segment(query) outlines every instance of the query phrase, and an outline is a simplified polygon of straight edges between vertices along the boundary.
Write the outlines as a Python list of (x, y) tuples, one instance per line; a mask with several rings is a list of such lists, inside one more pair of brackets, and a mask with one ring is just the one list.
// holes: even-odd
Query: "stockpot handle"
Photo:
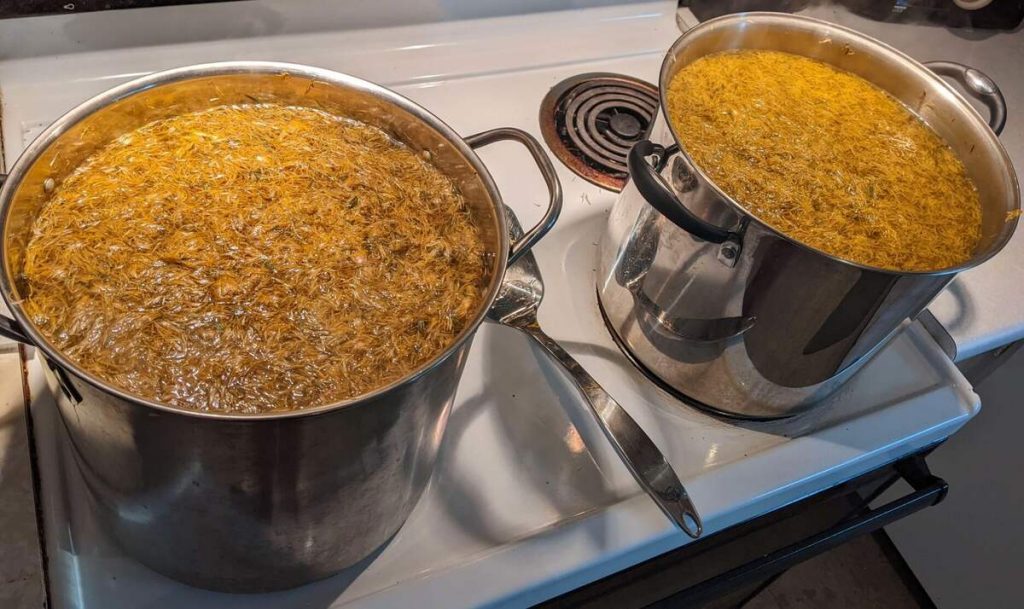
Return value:
[[(703, 240), (713, 243), (723, 243), (727, 241), (739, 241), (740, 237), (736, 233), (709, 223), (696, 216), (681, 203), (660, 173), (665, 166), (669, 157), (678, 152), (678, 146), (674, 145), (667, 149), (648, 140), (642, 140), (633, 145), (628, 155), (627, 161), (630, 177), (640, 193), (648, 203), (678, 227)], [(656, 157), (653, 164), (648, 162), (647, 157)]]
[(937, 75), (953, 78), (965, 88), (970, 95), (978, 99), (986, 105), (990, 113), (988, 123), (995, 134), (999, 135), (1003, 131), (1007, 116), (1007, 108), (1004, 96), (995, 81), (986, 74), (975, 68), (960, 63), (947, 61), (932, 61), (923, 64)]
[[(32, 343), (20, 326), (15, 320), (0, 315), (0, 336), (22, 343), (31, 345)], [(0, 173), (0, 186), (2, 186), (7, 179), (7, 175)]]
[(476, 149), (500, 141), (514, 141), (523, 145), (534, 159), (549, 191), (549, 200), (548, 207), (542, 219), (511, 244), (508, 260), (509, 266), (533, 247), (554, 225), (562, 210), (562, 189), (555, 170), (539, 142), (532, 136), (523, 130), (515, 128), (498, 128), (468, 136), (464, 139), (471, 148)]
[(0, 336), (28, 345), (32, 345), (33, 343), (24, 332), (19, 324), (14, 320), (0, 314)]

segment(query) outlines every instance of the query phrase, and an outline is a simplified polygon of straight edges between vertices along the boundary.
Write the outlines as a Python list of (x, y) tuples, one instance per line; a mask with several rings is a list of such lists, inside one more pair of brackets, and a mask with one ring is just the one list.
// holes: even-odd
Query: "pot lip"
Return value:
[[(411, 100), (383, 86), (337, 71), (297, 63), (266, 61), (225, 61), (190, 65), (154, 72), (118, 85), (84, 101), (55, 120), (27, 146), (12, 167), (0, 189), (0, 246), (0, 295), (32, 343), (63, 368), (99, 390), (131, 403), (171, 414), (203, 419), (242, 422), (299, 418), (324, 414), (373, 401), (426, 375), (466, 347), (483, 321), (500, 288), (508, 261), (510, 241), (501, 195), (483, 161), (455, 130), (435, 115)], [(474, 168), (494, 204), (499, 241), (493, 277), (474, 317), (445, 350), (404, 375), (379, 388), (352, 398), (308, 408), (260, 413), (227, 413), (192, 410), (151, 400), (129, 393), (90, 373), (70, 360), (38, 331), (13, 297), (14, 292), (7, 273), (8, 256), (5, 237), (8, 211), (15, 191), (29, 168), (42, 153), (71, 127), (112, 103), (158, 86), (200, 78), (239, 74), (277, 74), (307, 77), (332, 86), (359, 90), (391, 103), (427, 124), (447, 140)]]
[(1019, 218), (1015, 217), (1006, 222), (1001, 235), (982, 256), (976, 255), (957, 265), (940, 269), (903, 271), (861, 264), (829, 253), (799, 241), (778, 230), (722, 191), (690, 156), (665, 111), (667, 107), (668, 75), (673, 60), (690, 39), (708, 29), (734, 23), (742, 25), (752, 22), (787, 22), (827, 29), (859, 40), (875, 48), (878, 52), (898, 61), (908, 64), (924, 77), (941, 87), (957, 101), (962, 112), (985, 127), (987, 135), (996, 147), (1009, 176), (1013, 203), (1012, 211), (1021, 210), (1020, 187), (1013, 164), (1002, 143), (987, 122), (963, 96), (943, 79), (921, 63), (892, 46), (851, 28), (817, 18), (769, 11), (753, 11), (743, 13), (723, 15), (699, 24), (683, 33), (671, 46), (665, 55), (659, 73), (659, 93), (660, 111), (682, 155), (705, 183), (737, 213), (788, 242), (839, 263), (875, 273), (897, 276), (938, 276), (955, 274), (977, 266), (999, 253), (1011, 239), (1017, 227)]

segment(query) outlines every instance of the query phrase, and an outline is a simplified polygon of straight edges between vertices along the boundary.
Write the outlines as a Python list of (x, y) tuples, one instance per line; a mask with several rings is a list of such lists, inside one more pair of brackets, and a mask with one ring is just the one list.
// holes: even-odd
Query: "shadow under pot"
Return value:
[[(100, 521), (129, 554), (156, 571), (194, 586), (234, 592), (255, 592), (290, 588), (332, 575), (373, 555), (400, 529), (428, 483), (473, 335), (494, 301), (507, 266), (550, 230), (561, 209), (561, 191), (553, 168), (536, 140), (518, 129), (498, 129), (463, 138), (422, 107), (380, 86), (340, 73), (300, 65), (262, 62), (231, 62), (187, 67), (154, 74), (125, 84), (89, 100), (56, 121), (27, 148), (0, 189), (0, 291), (15, 319), (0, 317), (0, 334), (39, 347), (73, 450)], [(158, 119), (221, 105), (255, 102), (313, 107), (374, 126), (429, 157), (460, 191), (484, 241), (486, 268), (481, 299), (469, 322), (445, 351), (390, 384), (353, 399), (297, 410), (248, 415), (190, 411), (128, 394), (85, 370), (46, 340), (23, 311), (19, 270), (35, 219), (52, 189), (96, 150), (125, 133)], [(500, 193), (474, 149), (504, 139), (524, 144), (536, 162), (550, 192), (549, 206), (540, 222), (515, 241), (510, 239)]]
[[(972, 257), (958, 266), (933, 272), (896, 272), (848, 262), (804, 245), (760, 222), (715, 185), (687, 156), (685, 134), (675, 133), (661, 109), (646, 140), (635, 144), (628, 157), (630, 180), (613, 206), (600, 246), (598, 298), (611, 332), (637, 365), (682, 399), (724, 415), (750, 419), (784, 418), (809, 409), (839, 388), (905, 325), (915, 318), (955, 275), (992, 257), (1007, 243), (1017, 224), (1006, 215), (1020, 208), (1019, 189), (1012, 165), (997, 136), (1005, 122), (1005, 104), (996, 84), (975, 69), (947, 62), (920, 63), (862, 34), (820, 20), (771, 12), (724, 16), (704, 23), (682, 35), (667, 53), (660, 75), (661, 108), (673, 76), (693, 61), (716, 52), (741, 49), (775, 50), (813, 58), (864, 78), (901, 100), (950, 145), (979, 189), (982, 208), (982, 237)], [(954, 78), (990, 108), (988, 123), (938, 75)]]

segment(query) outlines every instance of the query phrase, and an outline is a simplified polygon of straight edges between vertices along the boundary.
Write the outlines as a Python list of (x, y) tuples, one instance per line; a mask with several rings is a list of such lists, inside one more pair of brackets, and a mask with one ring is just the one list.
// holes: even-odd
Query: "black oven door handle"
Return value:
[(687, 600), (713, 598), (717, 591), (729, 590), (742, 583), (769, 577), (858, 536), (871, 533), (920, 510), (935, 505), (944, 499), (949, 488), (946, 481), (931, 474), (922, 456), (916, 455), (894, 464), (895, 470), (914, 488), (913, 492), (877, 508), (870, 509), (816, 534), (697, 584), (672, 598), (677, 602), (684, 596)]

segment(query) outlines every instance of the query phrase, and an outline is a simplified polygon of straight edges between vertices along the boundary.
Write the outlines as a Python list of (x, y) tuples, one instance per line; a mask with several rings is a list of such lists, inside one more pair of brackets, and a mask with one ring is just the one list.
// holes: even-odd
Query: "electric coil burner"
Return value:
[(631, 146), (645, 136), (656, 114), (658, 105), (658, 92), (656, 86), (641, 80), (623, 75), (607, 73), (586, 73), (564, 80), (551, 89), (542, 102), (540, 110), (540, 124), (543, 136), (553, 154), (574, 172), (590, 182), (607, 189), (621, 191), (628, 177), (626, 159)]

